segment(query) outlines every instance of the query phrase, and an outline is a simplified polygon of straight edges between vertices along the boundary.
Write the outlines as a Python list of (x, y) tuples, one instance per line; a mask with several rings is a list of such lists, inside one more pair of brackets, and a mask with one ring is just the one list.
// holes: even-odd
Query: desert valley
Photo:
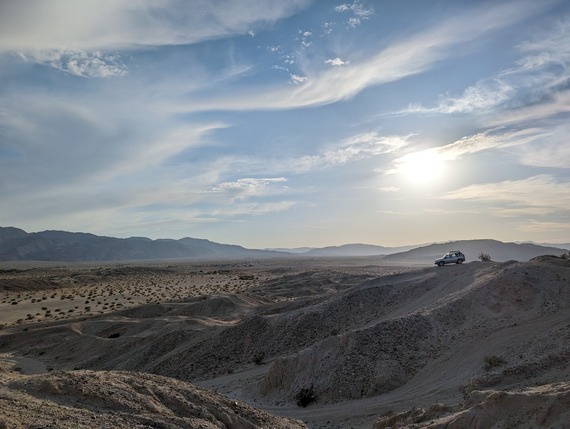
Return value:
[(0, 428), (404, 428), (569, 428), (570, 422), (570, 260), (552, 252), (521, 258), (521, 254), (484, 262), (471, 255), (464, 264), (437, 267), (423, 249), (399, 249), (403, 252), (385, 256), (336, 256), (284, 255), (209, 259), (199, 258), (123, 261), (37, 261), (13, 258), (0, 263)]

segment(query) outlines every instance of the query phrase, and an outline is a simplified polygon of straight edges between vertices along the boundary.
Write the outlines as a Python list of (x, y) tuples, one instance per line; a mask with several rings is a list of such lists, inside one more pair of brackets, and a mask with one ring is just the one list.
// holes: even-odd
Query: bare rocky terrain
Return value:
[(255, 428), (270, 427), (353, 428), (421, 427), (444, 428), (481, 427), (530, 427), (567, 428), (570, 417), (570, 261), (546, 255), (527, 262), (477, 262), (445, 267), (380, 263), (376, 258), (329, 258), (243, 261), (214, 263), (192, 262), (99, 265), (71, 264), (3, 263), (0, 271), (0, 428), (75, 427)]

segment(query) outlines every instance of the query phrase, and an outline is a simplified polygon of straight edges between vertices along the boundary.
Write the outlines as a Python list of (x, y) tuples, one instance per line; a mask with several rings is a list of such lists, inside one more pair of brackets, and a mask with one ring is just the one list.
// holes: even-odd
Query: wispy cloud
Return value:
[(345, 66), (350, 64), (350, 61), (344, 61), (342, 60), (338, 57), (337, 57), (333, 59), (329, 59), (325, 61), (325, 64), (338, 67), (339, 66)]
[(296, 172), (309, 171), (331, 167), (369, 158), (375, 156), (392, 153), (397, 151), (407, 145), (410, 136), (382, 136), (375, 132), (372, 132), (355, 135), (337, 144), (320, 154), (316, 155), (309, 155), (290, 160), (281, 166)]
[(197, 0), (189, 3), (172, 0), (156, 2), (121, 0), (106, 2), (95, 0), (83, 0), (79, 4), (56, 0), (45, 0), (31, 6), (25, 2), (0, 2), (0, 50), (60, 49), (101, 50), (114, 50), (147, 46), (190, 44), (208, 39), (255, 31), (256, 27), (291, 15), (310, 4), (308, 0), (293, 0), (285, 2), (278, 0), (250, 0), (245, 3), (228, 0), (223, 0), (213, 3), (207, 0)]
[(48, 50), (32, 50), (18, 54), (24, 61), (46, 65), (74, 75), (85, 77), (94, 77), (101, 78), (123, 76), (127, 75), (127, 68), (118, 55), (110, 54), (105, 54), (99, 51), (92, 52), (88, 52), (81, 50), (61, 50), (52, 49)]
[(552, 214), (556, 213), (570, 216), (570, 194), (568, 190), (570, 186), (570, 182), (562, 182), (549, 175), (539, 175), (520, 180), (512, 180), (495, 183), (471, 185), (466, 187), (446, 194), (443, 198), (450, 200), (468, 200), (478, 202), (495, 204), (494, 212), (501, 216), (510, 216), (523, 214), (533, 216)]
[(346, 21), (346, 25), (353, 28), (361, 25), (362, 21), (370, 18), (375, 12), (373, 6), (367, 6), (363, 1), (356, 0), (351, 3), (346, 3), (339, 5), (335, 7), (335, 11), (339, 13), (349, 13), (352, 15)]
[(510, 100), (515, 92), (514, 88), (505, 80), (495, 79), (480, 81), (476, 85), (468, 87), (461, 96), (457, 97), (448, 96), (448, 94), (440, 96), (440, 100), (437, 106), (433, 107), (426, 107), (418, 103), (411, 104), (405, 109), (401, 111), (392, 113), (395, 115), (407, 114), (411, 113), (428, 114), (433, 113), (437, 114), (466, 113), (477, 111), (484, 111), (492, 109)]
[(162, 165), (172, 157), (192, 148), (208, 145), (207, 137), (212, 131), (225, 127), (224, 123), (179, 123), (174, 119), (160, 114), (160, 107), (144, 96), (137, 98), (136, 94), (124, 100), (120, 97), (113, 99), (114, 103), (104, 102), (105, 108), (101, 109), (101, 99), (94, 95), (78, 99), (65, 94), (44, 93), (37, 91), (32, 94), (22, 92), (4, 97), (0, 102), (0, 123), (5, 139), (2, 146), (10, 148), (11, 156), (0, 157), (0, 177), (10, 177), (12, 180), (0, 180), (0, 190), (9, 186), (14, 192), (21, 188), (39, 194), (57, 186), (63, 189), (86, 187), (91, 183), (105, 183), (125, 175), (149, 171)]
[(277, 0), (249, 0), (246, 4), (229, 0), (223, 0), (214, 4), (206, 0), (199, 0), (187, 3), (176, 0), (165, 0), (158, 3), (123, 0), (108, 2), (86, 0), (73, 4), (58, 0), (47, 0), (34, 3), (33, 7), (25, 2), (0, 2), (0, 54), (8, 52), (16, 53), (26, 60), (50, 66), (71, 74), (86, 77), (100, 77), (123, 76), (128, 71), (119, 53), (124, 53), (147, 46), (182, 45), (239, 34), (254, 36), (256, 29), (293, 14), (309, 5), (310, 0), (295, 0), (284, 2)]
[[(458, 46), (468, 43), (487, 33), (509, 26), (540, 10), (542, 6), (537, 3), (525, 3), (525, 7), (512, 3), (502, 3), (492, 7), (487, 6), (473, 9), (468, 13), (456, 16), (432, 28), (403, 40), (397, 41), (368, 58), (352, 59), (350, 67), (318, 68), (314, 69), (309, 65), (304, 66), (303, 84), (290, 88), (278, 88), (271, 91), (266, 87), (257, 89), (250, 87), (246, 93), (230, 94), (224, 98), (194, 99), (180, 104), (181, 111), (209, 110), (285, 109), (309, 106), (317, 106), (351, 98), (369, 86), (378, 85), (395, 81), (426, 71), (443, 59), (456, 54)], [(299, 84), (298, 79), (293, 80)]]
[(412, 103), (406, 108), (392, 114), (443, 114), (476, 112), (484, 114), (491, 113), (490, 122), (495, 125), (525, 120), (531, 117), (543, 117), (562, 112), (569, 111), (568, 91), (559, 91), (567, 85), (570, 73), (570, 20), (566, 19), (557, 23), (552, 29), (535, 36), (530, 40), (521, 44), (517, 48), (523, 55), (512, 67), (499, 71), (495, 77), (482, 80), (469, 87), (459, 97), (448, 94), (441, 95), (438, 104), (434, 106), (425, 106), (419, 103)]
[(518, 131), (506, 130), (503, 128), (497, 128), (469, 136), (464, 137), (450, 144), (433, 149), (445, 160), (455, 160), (467, 154), (473, 154), (483, 151), (493, 149), (502, 149), (517, 146), (525, 145), (537, 139), (543, 135), (541, 129), (526, 129)]
[(287, 182), (287, 179), (283, 177), (278, 177), (276, 178), (244, 178), (229, 182), (222, 182), (212, 187), (208, 192), (210, 192), (223, 195), (230, 202), (244, 200), (253, 197), (264, 196), (268, 194), (282, 193), (284, 189), (282, 185), (276, 190), (275, 185)]
[(570, 164), (570, 145), (568, 145), (567, 137), (570, 132), (570, 125), (563, 119), (554, 121), (545, 121), (538, 124), (534, 127), (498, 127), (469, 136), (464, 137), (450, 144), (430, 149), (435, 152), (445, 161), (452, 161), (470, 155), (485, 151), (495, 151), (508, 152), (512, 160), (522, 165), (537, 167), (558, 168), (568, 168)]

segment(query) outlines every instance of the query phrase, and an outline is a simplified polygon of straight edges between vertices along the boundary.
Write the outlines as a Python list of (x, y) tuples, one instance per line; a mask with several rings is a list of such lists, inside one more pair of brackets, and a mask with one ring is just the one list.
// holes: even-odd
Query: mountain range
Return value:
[(52, 230), (30, 233), (16, 227), (0, 227), (0, 261), (121, 261), (173, 259), (256, 259), (284, 257), (352, 257), (375, 256), (387, 262), (430, 263), (449, 250), (460, 250), (466, 255), (467, 261), (476, 260), (480, 253), (488, 253), (494, 261), (516, 260), (525, 261), (537, 256), (549, 254), (558, 256), (570, 248), (570, 244), (552, 245), (542, 245), (531, 243), (505, 243), (495, 240), (465, 240), (414, 246), (388, 247), (366, 244), (350, 244), (318, 248), (288, 249), (249, 249), (236, 245), (216, 243), (208, 240), (187, 237), (180, 239), (160, 239), (154, 240), (143, 237), (117, 238), (84, 233)]

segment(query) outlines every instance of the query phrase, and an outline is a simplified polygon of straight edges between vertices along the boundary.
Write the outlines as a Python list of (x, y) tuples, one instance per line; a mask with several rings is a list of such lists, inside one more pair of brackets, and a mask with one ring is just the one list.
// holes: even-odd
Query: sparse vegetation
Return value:
[(479, 259), (484, 262), (488, 262), (491, 261), (491, 257), (488, 253), (484, 253), (482, 251), (478, 256)]
[(297, 401), (297, 405), (300, 406), (305, 407), (311, 403), (316, 401), (317, 398), (314, 392), (313, 386), (312, 386), (308, 388), (302, 388), (297, 394), (295, 398)]
[(563, 253), (560, 255), (560, 258), (567, 260), (570, 259), (570, 251)]
[(485, 356), (484, 359), (484, 368), (487, 370), (503, 365), (506, 363), (505, 359), (499, 356), (493, 355), (489, 356)]
[(474, 379), (470, 379), (467, 385), (461, 387), (461, 391), (463, 398), (464, 401), (466, 401), (471, 393), (472, 392), (478, 389), (478, 384)]
[(258, 350), (254, 352), (253, 357), (253, 362), (258, 365), (262, 364), (265, 357), (265, 352), (261, 350)]

